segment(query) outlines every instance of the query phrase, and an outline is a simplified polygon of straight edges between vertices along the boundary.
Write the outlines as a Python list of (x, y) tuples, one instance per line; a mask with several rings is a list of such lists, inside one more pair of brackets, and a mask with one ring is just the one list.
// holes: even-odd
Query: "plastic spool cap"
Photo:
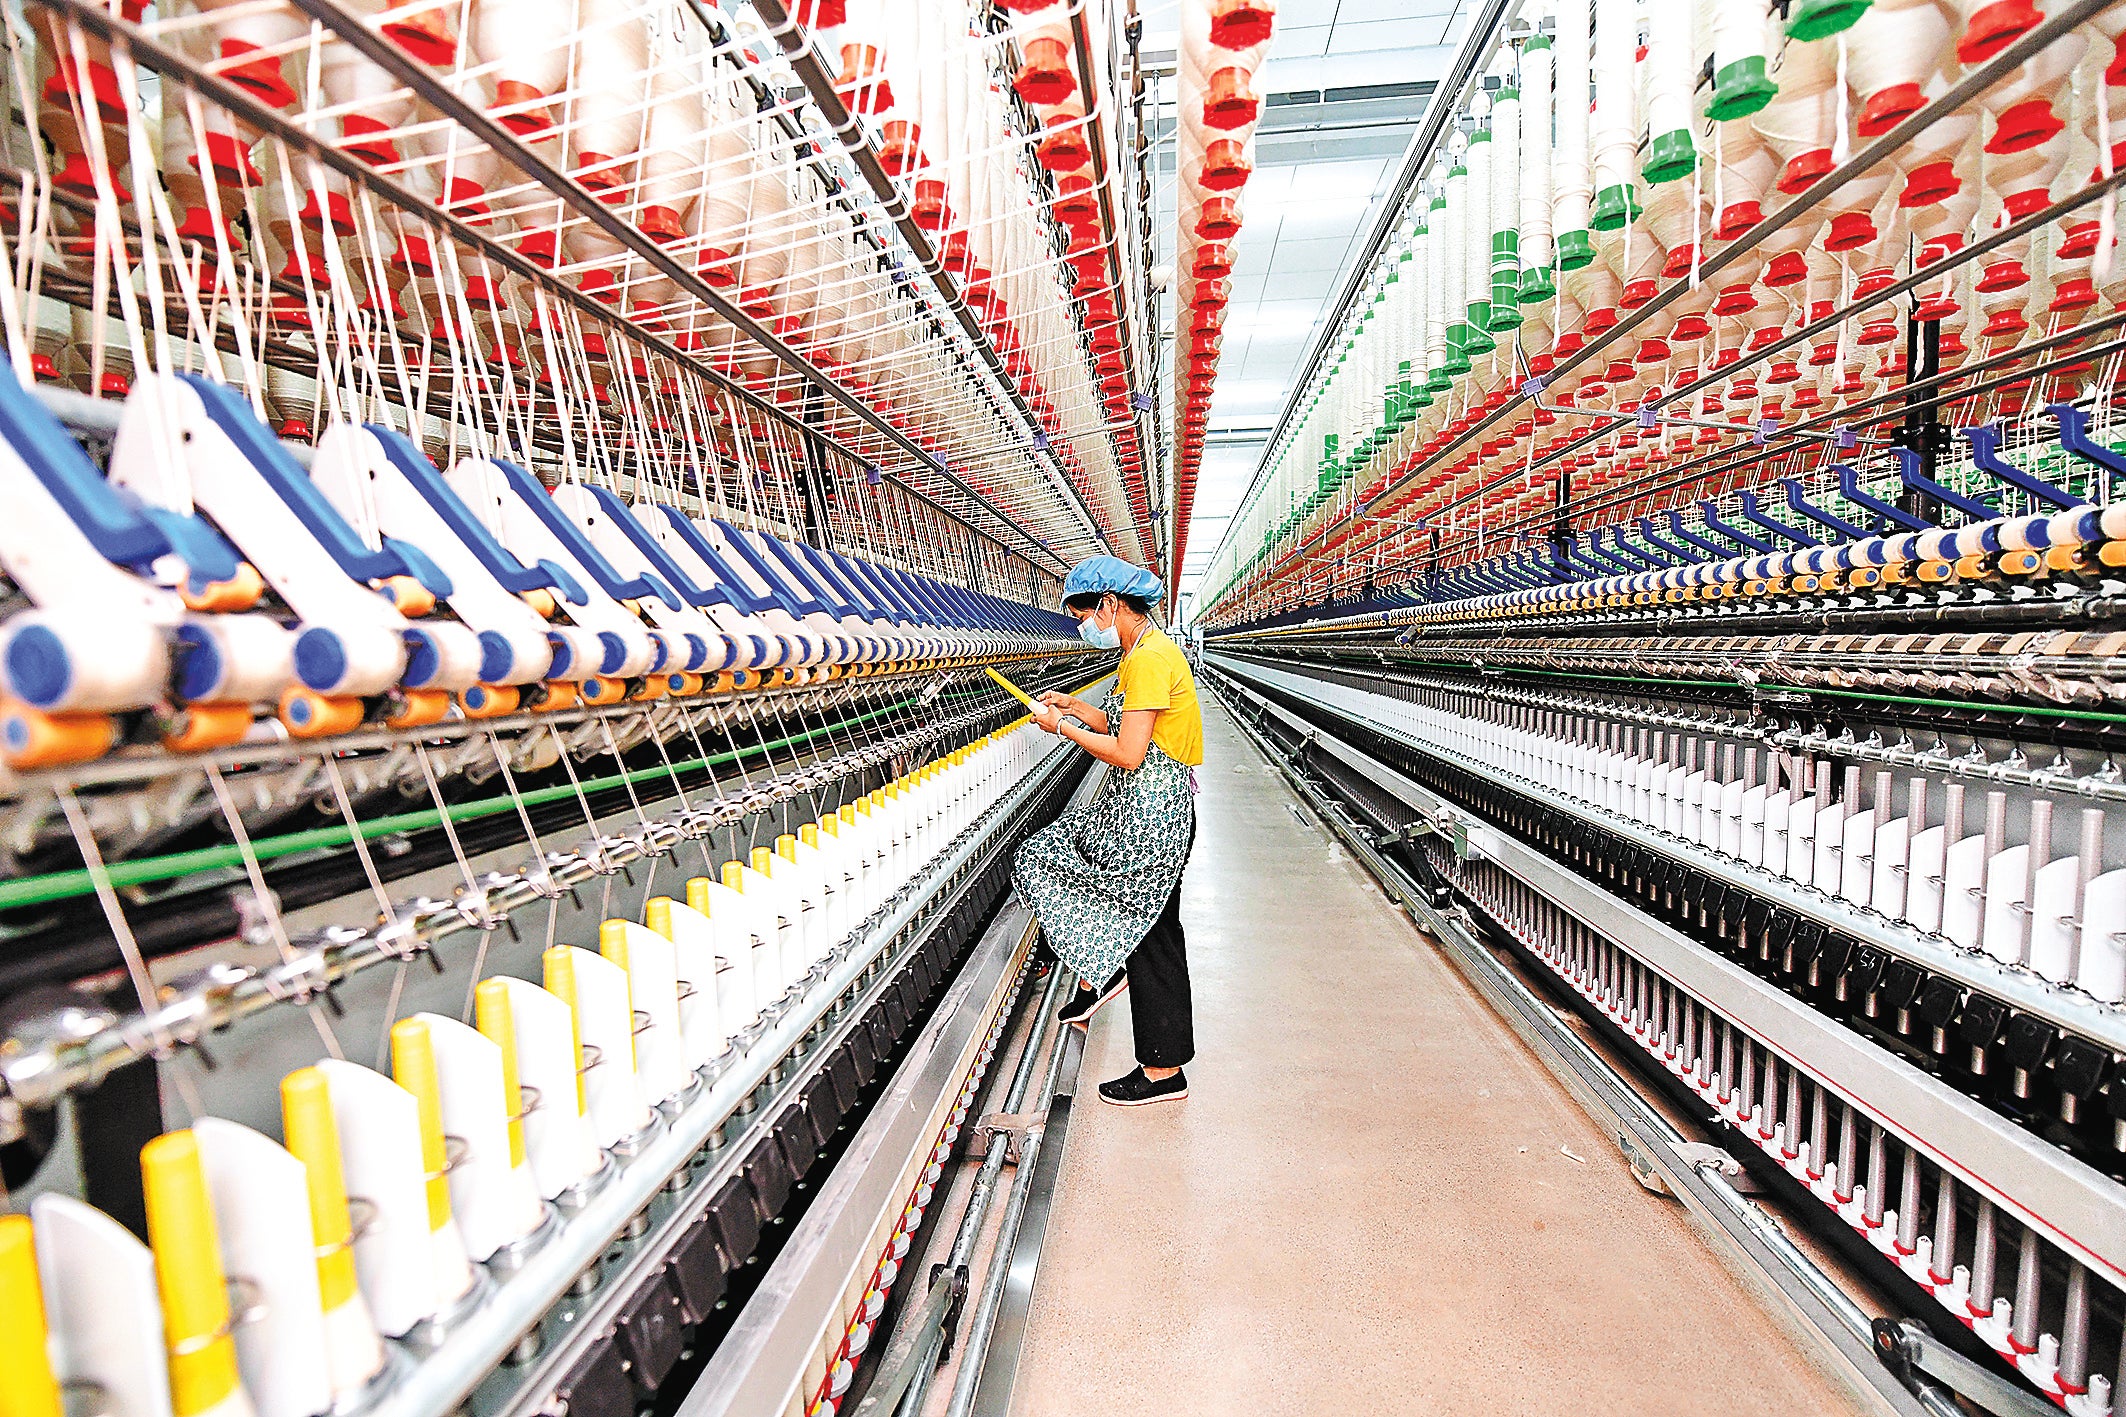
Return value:
[(1997, 0), (1970, 14), (1965, 32), (1958, 40), (1955, 51), (1957, 60), (1964, 66), (1981, 65), (2043, 21), (2043, 13), (2027, 0)]
[(1583, 229), (1559, 234), (1557, 238), (1558, 269), (1569, 272), (1580, 269), (1590, 264), (1595, 258), (1595, 251), (1589, 233)]
[(294, 663), (298, 679), (307, 687), (322, 693), (329, 693), (339, 686), (347, 670), (347, 658), (339, 636), (327, 627), (312, 626), (305, 629), (298, 635), (294, 649)]
[(598, 639), (603, 652), (599, 668), (599, 673), (608, 675), (617, 673), (626, 660), (628, 651), (625, 643), (617, 633), (605, 631), (598, 634)]
[(64, 698), (73, 681), (71, 659), (61, 638), (49, 626), (33, 624), (19, 629), (9, 640), (5, 650), (4, 671), (8, 687), (14, 696), (37, 708), (51, 709)]
[(1520, 274), (1517, 302), (1524, 305), (1547, 303), (1556, 296), (1555, 283), (1548, 268), (1524, 268)]
[(1800, 0), (1789, 12), (1785, 32), (1789, 38), (1804, 42), (1819, 40), (1836, 34), (1851, 27), (1869, 7), (1869, 0)]
[[(225, 662), (219, 646), (204, 626), (187, 622), (176, 628), (178, 670), (174, 688), (178, 698), (190, 702), (210, 700), (215, 697), (225, 671)], [(13, 645), (10, 645), (10, 679), (13, 679)]]
[(1727, 66), (1714, 75), (1714, 88), (1707, 109), (1707, 117), (1722, 121), (1748, 116), (1765, 107), (1778, 92), (1778, 86), (1767, 76), (1767, 60), (1762, 56), (1752, 55)]
[(409, 688), (427, 688), (442, 667), (442, 655), (433, 635), (427, 629), (416, 626), (407, 628), (402, 633), (407, 649), (406, 664), (401, 676), (402, 685)]
[(1632, 185), (1627, 183), (1605, 189), (1596, 195), (1589, 222), (1592, 229), (1602, 231), (1616, 230), (1641, 216), (1643, 208)]
[(1691, 134), (1686, 128), (1660, 135), (1649, 142), (1642, 174), (1648, 183), (1658, 185), (1689, 176), (1697, 168), (1697, 157)]

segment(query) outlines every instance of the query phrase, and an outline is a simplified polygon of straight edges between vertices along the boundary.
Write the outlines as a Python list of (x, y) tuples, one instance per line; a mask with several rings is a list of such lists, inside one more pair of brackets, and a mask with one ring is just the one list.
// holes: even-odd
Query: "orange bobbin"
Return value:
[(408, 689), (397, 692), (384, 716), (384, 723), (393, 728), (421, 726), (438, 722), (448, 714), (451, 706), (451, 692), (441, 689)]
[(669, 690), (668, 676), (653, 674), (645, 677), (627, 697), (629, 702), (648, 702), (664, 698)]
[(707, 681), (704, 676), (698, 673), (676, 672), (665, 677), (669, 694), (674, 697), (686, 697), (701, 693)]
[(503, 716), (516, 711), (523, 697), (518, 687), (477, 684), (460, 693), (459, 699), (461, 708), (467, 717), (477, 719)]
[(9, 702), (0, 707), (0, 755), (12, 769), (23, 770), (61, 766), (93, 760), (110, 750), (117, 742), (117, 725), (110, 715), (99, 713), (46, 713), (21, 703)]
[(284, 691), (278, 707), (278, 716), (292, 735), (298, 738), (314, 738), (348, 732), (360, 726), (365, 716), (365, 705), (359, 697), (336, 697), (324, 695), (303, 687), (292, 687)]
[(556, 711), (570, 709), (580, 706), (583, 701), (578, 685), (574, 681), (560, 680), (548, 680), (543, 687), (543, 699), (532, 707), (539, 711)]
[(433, 593), (411, 576), (397, 576), (386, 579), (380, 587), (401, 614), (409, 618), (419, 618), (429, 614), (435, 609), (436, 599)]
[(581, 682), (579, 689), (582, 703), (590, 705), (608, 705), (619, 702), (625, 694), (625, 686), (622, 680), (608, 677), (592, 676)]
[(201, 703), (187, 705), (173, 715), (161, 738), (162, 745), (168, 751), (178, 753), (198, 752), (231, 745), (242, 740), (252, 724), (252, 706), (242, 703)]
[(194, 611), (224, 613), (246, 611), (257, 604), (265, 589), (263, 578), (247, 561), (238, 565), (235, 575), (228, 580), (209, 584), (197, 591), (186, 588), (180, 591), (183, 604)]

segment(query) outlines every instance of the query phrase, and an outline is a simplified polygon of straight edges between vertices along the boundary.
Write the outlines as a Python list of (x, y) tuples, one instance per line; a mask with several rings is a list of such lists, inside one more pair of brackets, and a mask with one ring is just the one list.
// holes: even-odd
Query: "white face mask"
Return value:
[(1119, 627), (1113, 624), (1102, 626), (1095, 623), (1094, 615), (1088, 615), (1078, 622), (1078, 633), (1083, 641), (1096, 649), (1113, 650), (1120, 647)]

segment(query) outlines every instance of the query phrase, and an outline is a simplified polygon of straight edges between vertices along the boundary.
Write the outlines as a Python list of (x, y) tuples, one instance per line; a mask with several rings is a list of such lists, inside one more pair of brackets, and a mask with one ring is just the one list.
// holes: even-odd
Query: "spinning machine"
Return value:
[(1113, 669), (1055, 608), (1063, 569), (1100, 550), (1164, 569), (1140, 114), (1133, 27), (1106, 6), (755, 0), (59, 0), (9, 8), (0, 189), (0, 590), (0, 1409), (16, 1417), (302, 1417), (358, 1412), (623, 1416), (701, 1385), (715, 1411), (833, 1412), (850, 1386), (1031, 968), (1030, 917), (1006, 903), (1011, 849), (1084, 785), (1086, 760), (1029, 725), (986, 668), (1031, 689), (1087, 690)]
[(2115, 1410), (2126, 1266), (2126, 864), (2120, 610), (2126, 587), (2126, 432), (2114, 415), (2126, 270), (2116, 246), (2123, 8), (2106, 3), (1562, 2), (1482, 9), (1404, 164), (1388, 211), (1289, 403), (1201, 589), (1208, 676), (1358, 851), (1566, 1072), (1586, 1061), (1555, 1024), (1564, 1009), (1834, 1249), (1907, 1318), (1875, 1326), (1789, 1243), (1743, 1222), (1716, 1164), (1626, 1102), (1596, 1104), (1649, 1182), (1694, 1197), (1859, 1366), (1905, 1372), (1933, 1412), (1952, 1388), (1991, 1412)]

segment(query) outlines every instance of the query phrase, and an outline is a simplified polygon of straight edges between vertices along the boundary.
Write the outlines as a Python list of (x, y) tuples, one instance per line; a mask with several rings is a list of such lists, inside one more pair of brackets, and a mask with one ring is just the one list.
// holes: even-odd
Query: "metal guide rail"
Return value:
[[(1761, 876), (1664, 833), (1633, 829), (1614, 813), (1575, 811), (1562, 795), (1491, 769), (1446, 746), (1439, 731), (1411, 732), (1393, 699), (1217, 653), (1208, 662), (1217, 676), (1283, 718), (1300, 760), (1333, 768), (1382, 823), (1372, 842), (1420, 880), (1472, 902), (1700, 1105), (1707, 1120), (1748, 1145), (1851, 1229), (1912, 1285), (2050, 1397), (2079, 1413), (2108, 1412), (2119, 1349), (2125, 1196), (2104, 1153), (2112, 1127), (2099, 1116), (2077, 1135), (2029, 1095), (2056, 1101), (2050, 1078), (2092, 1049), (2104, 1089), (2084, 1114), (2101, 1113), (2114, 1063), (2108, 1011), (2058, 998), (2089, 1033), (2063, 1037), (2011, 1067), (2044, 992), (1997, 968), (1988, 981), (2015, 1002), (1936, 983), (1963, 955), (1892, 954), (1879, 922), (1803, 892), (1757, 896)], [(1984, 1062), (1976, 1071), (1948, 1065), (1949, 1054)], [(1848, 921), (1878, 933), (1843, 934)]]

